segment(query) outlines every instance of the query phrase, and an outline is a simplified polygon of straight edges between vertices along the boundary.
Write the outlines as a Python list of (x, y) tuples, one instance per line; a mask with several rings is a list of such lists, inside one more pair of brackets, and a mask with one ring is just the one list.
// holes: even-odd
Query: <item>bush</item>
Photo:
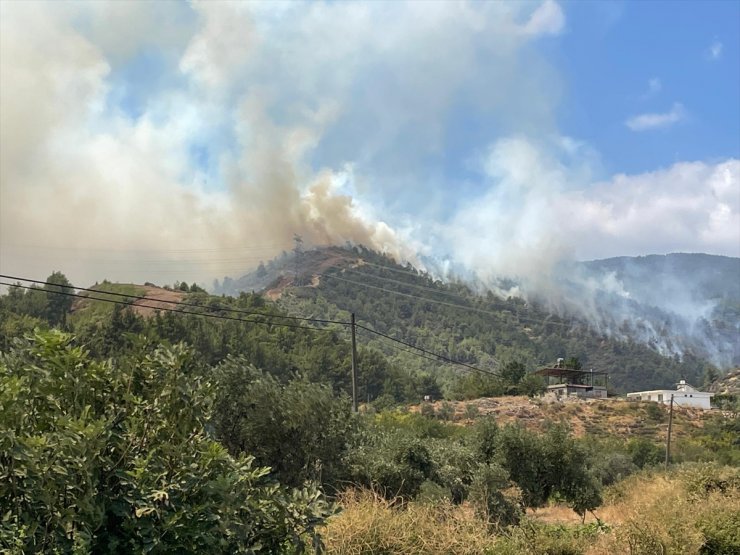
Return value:
[(639, 438), (630, 440), (627, 445), (627, 452), (631, 455), (632, 461), (638, 468), (643, 468), (660, 464), (665, 460), (665, 452), (663, 447), (657, 445), (647, 439)]
[(407, 434), (397, 432), (379, 432), (366, 437), (365, 441), (348, 455), (347, 460), (351, 482), (379, 491), (388, 499), (396, 498), (411, 499), (418, 494), (422, 483), (432, 479), (434, 471), (433, 461), (425, 444), (420, 439), (410, 438)]
[(433, 480), (450, 492), (450, 499), (455, 503), (460, 503), (467, 498), (470, 485), (478, 463), (475, 451), (460, 441), (440, 440), (427, 440), (434, 467)]
[(609, 532), (609, 527), (599, 523), (592, 523), (574, 526), (554, 525), (543, 524), (526, 518), (520, 527), (509, 529), (497, 542), (491, 553), (495, 555), (585, 555), (598, 536)]
[(437, 415), (441, 420), (449, 421), (453, 419), (455, 413), (454, 408), (448, 401), (444, 401), (441, 405), (438, 411)]
[(543, 378), (533, 373), (527, 373), (521, 380), (517, 386), (520, 394), (530, 397), (535, 397), (544, 393), (547, 388), (546, 384)]
[(275, 475), (282, 483), (297, 487), (310, 480), (331, 486), (342, 478), (343, 459), (356, 431), (356, 420), (351, 414), (350, 399), (345, 396), (335, 396), (330, 386), (310, 383), (300, 378), (283, 384), (274, 377), (257, 370), (242, 359), (229, 359), (215, 370), (217, 385), (214, 412), (214, 426), (218, 437), (233, 455), (248, 454), (254, 456), (258, 464), (271, 467)]
[(740, 552), (740, 512), (737, 508), (721, 506), (699, 518), (697, 522), (697, 527), (705, 538), (700, 550), (700, 554), (713, 555), (734, 555)]
[(638, 467), (633, 463), (632, 459), (629, 455), (622, 453), (610, 451), (605, 451), (597, 455), (594, 467), (594, 471), (595, 475), (603, 486), (609, 486), (626, 478), (638, 470)]
[(319, 540), (315, 529), (331, 511), (315, 489), (288, 491), (268, 477), (269, 469), (256, 466), (252, 457), (233, 458), (207, 433), (212, 388), (189, 350), (179, 346), (135, 354), (127, 365), (93, 361), (84, 349), (73, 346), (72, 337), (55, 331), (37, 334), (0, 359), (0, 551), (15, 553), (86, 553), (188, 553), (213, 551), (274, 553), (303, 547), (305, 539)]
[(521, 489), (525, 506), (535, 508), (544, 505), (551, 496), (557, 493), (568, 502), (573, 509), (582, 516), (599, 505), (601, 501), (600, 486), (591, 469), (591, 458), (585, 448), (571, 437), (566, 429), (561, 426), (553, 426), (542, 435), (537, 435), (518, 426), (507, 426), (500, 431), (497, 443), (502, 466), (508, 470), (512, 479)]
[(652, 402), (647, 402), (645, 405), (645, 410), (648, 418), (656, 422), (663, 422), (666, 417), (665, 408), (662, 403)]
[(497, 465), (492, 464), (480, 465), (474, 476), (470, 491), (470, 501), (475, 510), (477, 515), (492, 527), (496, 529), (511, 525), (518, 524), (523, 514), (521, 492), (511, 484), (507, 471)]

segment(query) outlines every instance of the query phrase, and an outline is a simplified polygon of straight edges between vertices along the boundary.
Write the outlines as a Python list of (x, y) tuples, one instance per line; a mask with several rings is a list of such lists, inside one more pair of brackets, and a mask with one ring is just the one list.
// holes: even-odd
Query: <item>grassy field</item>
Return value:
[(574, 522), (570, 515), (561, 522), (551, 516), (558, 511), (543, 509), (527, 516), (519, 526), (493, 531), (476, 518), (468, 504), (455, 506), (445, 502), (426, 503), (420, 502), (394, 503), (367, 491), (347, 491), (341, 498), (342, 512), (330, 520), (324, 534), (328, 552), (339, 555), (384, 554), (401, 554), (586, 555), (630, 554), (634, 555), (677, 554), (699, 554), (730, 555), (740, 553), (740, 471), (736, 468), (694, 464), (677, 467), (668, 472), (648, 471), (632, 476), (608, 489), (604, 504), (594, 511), (586, 523)]

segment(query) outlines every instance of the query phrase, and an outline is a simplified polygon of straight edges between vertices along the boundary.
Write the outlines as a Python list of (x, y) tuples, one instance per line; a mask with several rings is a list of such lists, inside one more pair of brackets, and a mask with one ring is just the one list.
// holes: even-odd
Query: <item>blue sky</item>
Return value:
[[(715, 160), (738, 156), (740, 150), (740, 6), (737, 2), (567, 2), (560, 5), (567, 19), (563, 31), (532, 46), (559, 75), (556, 115), (559, 132), (589, 143), (600, 155), (604, 173), (639, 173), (665, 167), (682, 160)], [(442, 150), (421, 155), (424, 165), (461, 186), (471, 175), (471, 159), (479, 145), (495, 139), (500, 133), (521, 132), (516, 124), (505, 123), (467, 102), (462, 89), (445, 118)], [(145, 114), (147, 105), (160, 90), (188, 89), (189, 84), (179, 70), (176, 58), (153, 43), (132, 51), (132, 56), (112, 63), (110, 103), (135, 119)], [(214, 123), (209, 141), (194, 141), (191, 150), (193, 163), (210, 172), (216, 172), (211, 151), (235, 147), (228, 129)], [(317, 168), (325, 164), (339, 164), (351, 158), (351, 149), (342, 133), (332, 134), (331, 129), (313, 154), (312, 162)], [(376, 94), (392, 95), (399, 89), (392, 74), (380, 78), (371, 71), (357, 77), (351, 93), (357, 97)], [(679, 121), (636, 133), (624, 124), (627, 119), (639, 114), (668, 114), (677, 103), (683, 107)], [(384, 179), (404, 181), (405, 172), (418, 172), (418, 166), (407, 167), (402, 160), (394, 160), (392, 153), (385, 152), (383, 165), (388, 167)], [(352, 125), (358, 133), (373, 127), (373, 113), (355, 114)], [(184, 2), (170, 9), (195, 30), (197, 22)], [(277, 121), (284, 115), (277, 109), (273, 115)], [(210, 185), (219, 187), (219, 179), (213, 179)]]
[[(81, 237), (80, 250), (152, 250), (176, 264), (185, 243), (200, 253), (266, 247), (262, 259), (291, 245), (293, 233), (303, 234), (307, 244), (359, 242), (408, 260), (438, 260), (441, 266), (463, 267), (481, 276), (541, 274), (560, 260), (689, 251), (740, 256), (740, 2), (562, 2), (540, 0), (529, 2), (30, 2), (0, 3), (0, 116), (1, 264), (33, 264), (25, 254), (8, 261), (9, 246), (32, 243), (56, 249), (66, 236)], [(246, 261), (198, 266), (188, 280), (238, 273)], [(91, 262), (90, 276), (101, 273)]]
[[(564, 5), (569, 20), (567, 30), (553, 45), (552, 60), (562, 71), (568, 86), (560, 116), (561, 125), (570, 134), (591, 142), (601, 153), (606, 167), (612, 172), (638, 173), (673, 164), (679, 160), (711, 160), (737, 156), (740, 150), (740, 4), (736, 2), (618, 2), (608, 8), (597, 2), (575, 2)], [(681, 103), (686, 109), (685, 119), (665, 129), (635, 133), (623, 124), (629, 115), (647, 112), (667, 113), (675, 102)], [(650, 94), (649, 81), (655, 79), (660, 83), (659, 89)], [(720, 45), (721, 51), (713, 58), (711, 51), (713, 45)]]

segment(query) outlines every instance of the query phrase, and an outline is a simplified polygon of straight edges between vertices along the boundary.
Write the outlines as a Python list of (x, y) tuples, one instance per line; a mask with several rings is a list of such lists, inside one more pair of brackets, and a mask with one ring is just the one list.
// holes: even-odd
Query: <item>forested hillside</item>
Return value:
[[(241, 288), (262, 292), (290, 314), (306, 314), (345, 318), (353, 311), (360, 322), (380, 332), (457, 360), (491, 370), (511, 362), (520, 362), (531, 370), (560, 358), (577, 358), (584, 368), (609, 372), (614, 391), (621, 392), (671, 386), (680, 379), (701, 385), (711, 364), (697, 352), (688, 351), (682, 356), (663, 357), (649, 345), (637, 340), (621, 340), (599, 333), (580, 318), (554, 316), (547, 308), (512, 297), (504, 299), (490, 293), (479, 295), (462, 282), (443, 283), (409, 266), (403, 268), (384, 256), (361, 247), (323, 249), (286, 255), (260, 266), (258, 270), (236, 281), (218, 284), (218, 291), (234, 291)], [(378, 337), (360, 333), (363, 344), (372, 345), (403, 367), (432, 373), (440, 378), (440, 384), (450, 396), (477, 396), (503, 392), (491, 384), (459, 384), (450, 375), (449, 367), (402, 352)]]
[[(650, 547), (653, 538), (632, 535), (631, 523), (648, 521), (657, 536), (673, 542), (675, 522), (684, 521), (678, 542), (711, 543), (730, 552), (739, 545), (732, 527), (738, 481), (736, 469), (717, 466), (739, 464), (737, 399), (728, 399), (727, 413), (677, 414), (672, 463), (686, 463), (687, 480), (670, 479), (699, 492), (676, 518), (624, 516), (584, 525), (550, 525), (538, 519), (533, 510), (553, 503), (583, 519), (618, 505), (623, 479), (636, 473), (639, 488), (664, 461), (663, 436), (668, 409), (655, 404), (638, 405), (621, 401), (601, 401), (585, 412), (577, 405), (542, 410), (548, 421), (529, 426), (529, 414), (500, 417), (483, 402), (464, 404), (464, 416), (447, 400), (409, 409), (432, 391), (464, 399), (480, 390), (536, 394), (542, 387), (508, 349), (512, 358), (490, 365), (500, 376), (491, 376), (453, 364), (440, 374), (434, 361), (403, 351), (407, 359), (383, 354), (390, 339), (361, 340), (358, 359), (361, 397), (371, 402), (353, 415), (349, 397), (351, 348), (343, 312), (322, 298), (322, 283), (349, 274), (326, 274), (280, 297), (284, 305), (309, 310), (293, 318), (258, 294), (218, 298), (181, 282), (168, 288), (104, 282), (86, 290), (73, 289), (64, 275), (56, 271), (43, 283), (13, 285), (0, 301), (0, 551), (11, 553), (322, 553), (390, 552), (427, 553), (454, 552), (545, 555), (555, 546), (582, 555), (597, 538), (619, 547), (631, 542)], [(428, 321), (411, 306), (360, 296), (351, 298), (356, 313), (380, 311), (422, 324)], [(433, 540), (397, 532), (409, 518), (416, 519), (415, 530), (436, 530)], [(449, 335), (445, 353), (478, 361)], [(520, 313), (502, 311), (497, 317), (513, 323)], [(431, 334), (413, 340), (440, 347)], [(388, 323), (388, 335), (411, 329)], [(437, 318), (453, 320), (442, 310)]]

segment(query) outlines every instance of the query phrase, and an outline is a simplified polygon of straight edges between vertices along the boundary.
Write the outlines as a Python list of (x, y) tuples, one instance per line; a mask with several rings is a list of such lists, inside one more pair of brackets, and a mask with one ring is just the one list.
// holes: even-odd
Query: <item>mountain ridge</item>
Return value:
[[(619, 338), (595, 330), (584, 320), (572, 314), (554, 314), (543, 304), (512, 297), (504, 299), (489, 293), (480, 296), (462, 281), (452, 280), (444, 282), (409, 265), (402, 266), (386, 256), (358, 246), (354, 247), (333, 247), (285, 255), (261, 265), (258, 269), (238, 279), (225, 282), (216, 292), (227, 293), (228, 289), (248, 286), (255, 292), (269, 293), (282, 309), (293, 314), (307, 313), (335, 317), (355, 312), (358, 317), (378, 330), (422, 347), (489, 368), (513, 359), (525, 359), (530, 368), (553, 361), (560, 356), (576, 356), (588, 367), (593, 366), (610, 371), (615, 377), (614, 384), (619, 391), (665, 386), (682, 379), (702, 384), (708, 355), (700, 349), (701, 345), (685, 347), (681, 355), (663, 356), (658, 347), (633, 337)], [(411, 364), (409, 359), (401, 359), (386, 348), (386, 353), (400, 363)]]

